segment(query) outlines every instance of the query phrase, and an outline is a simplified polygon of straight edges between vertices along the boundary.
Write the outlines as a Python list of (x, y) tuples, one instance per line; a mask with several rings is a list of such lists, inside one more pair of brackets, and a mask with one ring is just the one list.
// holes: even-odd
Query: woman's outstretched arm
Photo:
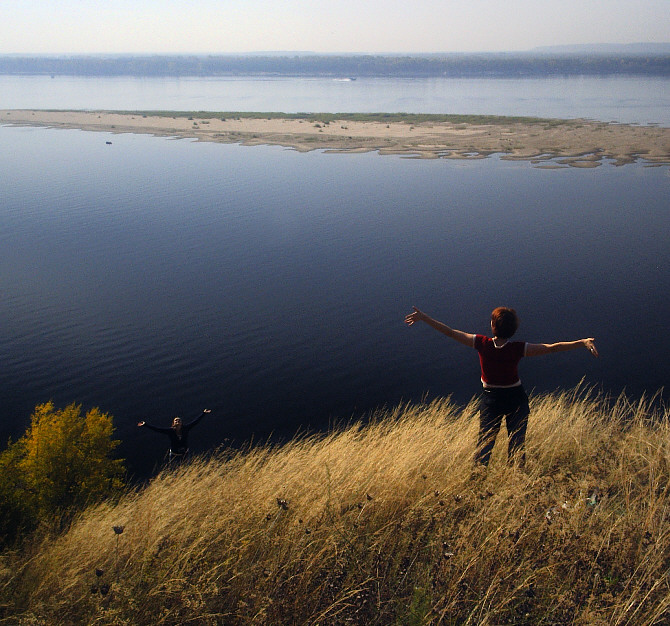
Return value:
[(194, 426), (206, 415), (212, 412), (211, 411), (210, 409), (204, 409), (200, 415), (187, 424), (184, 425), (184, 427), (190, 427)]
[(145, 427), (156, 432), (165, 433), (169, 433), (172, 429), (168, 427), (160, 427), (149, 424), (144, 421), (140, 421), (137, 425), (139, 427)]
[(405, 317), (406, 324), (410, 326), (417, 322), (421, 321), (427, 324), (436, 330), (460, 343), (469, 347), (473, 347), (474, 343), (475, 335), (454, 329), (439, 321), (435, 320), (421, 311), (417, 308), (413, 306), (413, 312), (409, 314)]
[(526, 347), (526, 356), (536, 356), (566, 351), (578, 348), (582, 346), (586, 347), (595, 357), (599, 356), (598, 352), (595, 345), (595, 338), (586, 338), (573, 341), (561, 342), (546, 344), (540, 344), (528, 343)]

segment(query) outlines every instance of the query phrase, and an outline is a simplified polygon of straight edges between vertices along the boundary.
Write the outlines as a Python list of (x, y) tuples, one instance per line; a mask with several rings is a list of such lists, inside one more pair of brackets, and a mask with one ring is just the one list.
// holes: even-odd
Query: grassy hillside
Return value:
[(292, 442), (284, 446), (255, 448), (195, 462), (174, 472), (163, 472), (146, 486), (124, 496), (118, 503), (90, 507), (63, 536), (36, 542), (21, 553), (4, 554), (0, 574), (2, 623), (58, 624), (609, 624), (652, 625), (670, 622), (670, 428), (667, 409), (651, 410), (652, 402), (611, 401), (578, 391), (531, 398), (533, 412), (528, 433), (528, 462), (526, 470), (507, 467), (499, 444), (487, 473), (473, 472), (472, 455), (477, 426), (475, 407), (457, 408), (447, 400), (381, 412), (371, 423)]

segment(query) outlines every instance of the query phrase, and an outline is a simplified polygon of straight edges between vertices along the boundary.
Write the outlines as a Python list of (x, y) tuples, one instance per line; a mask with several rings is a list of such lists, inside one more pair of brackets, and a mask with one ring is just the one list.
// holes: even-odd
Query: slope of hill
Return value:
[(37, 541), (22, 552), (3, 554), (0, 572), (0, 610), (7, 623), (185, 624), (634, 624), (638, 626), (667, 623), (670, 618), (670, 427), (668, 410), (644, 400), (634, 405), (623, 397), (613, 401), (578, 390), (532, 398), (533, 413), (528, 434), (528, 464), (526, 470), (505, 464), (504, 437), (498, 442), (489, 472), (473, 471), (472, 457), (476, 426), (474, 405), (459, 409), (446, 400), (379, 413), (366, 425), (357, 425), (320, 437), (307, 437), (278, 448), (264, 447), (225, 453), (158, 475), (149, 485), (129, 493), (118, 502), (89, 508), (63, 536)]

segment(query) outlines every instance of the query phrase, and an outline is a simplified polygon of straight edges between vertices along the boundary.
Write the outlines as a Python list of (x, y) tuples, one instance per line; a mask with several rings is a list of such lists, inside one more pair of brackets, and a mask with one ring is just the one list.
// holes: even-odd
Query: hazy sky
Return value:
[(262, 51), (377, 52), (511, 51), (556, 44), (670, 42), (670, 0), (106, 0), (0, 0), (0, 53), (220, 53)]

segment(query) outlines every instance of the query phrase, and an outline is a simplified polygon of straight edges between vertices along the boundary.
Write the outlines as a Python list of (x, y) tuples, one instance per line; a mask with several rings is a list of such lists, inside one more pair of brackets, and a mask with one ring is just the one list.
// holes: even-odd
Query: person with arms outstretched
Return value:
[(585, 347), (596, 357), (598, 356), (594, 338), (589, 338), (553, 343), (529, 343), (510, 340), (518, 328), (519, 320), (515, 310), (507, 307), (497, 307), (491, 314), (492, 337), (455, 330), (425, 314), (414, 306), (413, 311), (405, 317), (406, 325), (411, 326), (417, 322), (423, 322), (450, 338), (479, 352), (483, 391), (480, 403), (480, 420), (476, 456), (476, 461), (484, 466), (488, 465), (497, 435), (504, 417), (509, 438), (508, 445), (508, 462), (515, 460), (523, 467), (525, 460), (524, 445), (529, 413), (528, 398), (518, 374), (518, 364), (521, 358), (549, 354)]
[(146, 427), (156, 432), (167, 434), (170, 440), (169, 455), (169, 461), (182, 461), (186, 456), (188, 452), (188, 432), (206, 415), (212, 412), (210, 409), (205, 409), (199, 416), (187, 424), (183, 424), (180, 417), (175, 417), (171, 427), (159, 427), (143, 421), (138, 422), (137, 427)]

